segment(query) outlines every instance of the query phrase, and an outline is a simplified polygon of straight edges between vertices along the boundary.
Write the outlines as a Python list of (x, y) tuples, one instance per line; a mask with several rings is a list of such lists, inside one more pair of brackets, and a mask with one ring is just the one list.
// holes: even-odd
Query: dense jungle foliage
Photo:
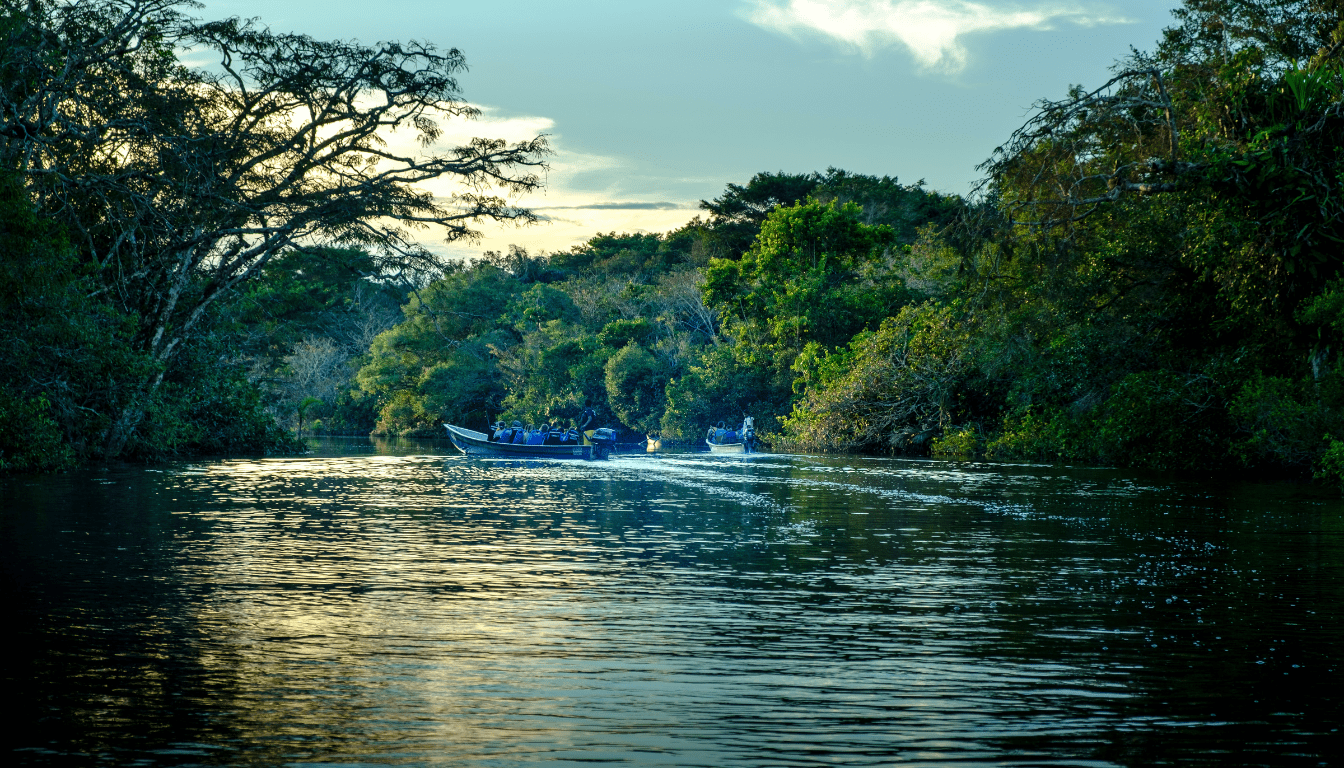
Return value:
[[(456, 76), (466, 65), (461, 53), (424, 44), (323, 42), (297, 34), (277, 34), (252, 21), (199, 22), (184, 13), (200, 6), (188, 0), (0, 0), (0, 239), (5, 249), (0, 292), (0, 470), (51, 470), (89, 459), (301, 449), (288, 429), (322, 407), (340, 409), (337, 425), (368, 430), (372, 416), (366, 403), (350, 404), (347, 365), (398, 319), (409, 288), (441, 273), (446, 261), (417, 243), (410, 232), (432, 225), (450, 241), (474, 237), (480, 221), (534, 221), (532, 213), (509, 204), (506, 197), (538, 188), (547, 147), (543, 137), (515, 144), (480, 138), (436, 156), (400, 156), (385, 139), (395, 131), (423, 147), (435, 144), (444, 122), (478, 115), (460, 96)], [(460, 181), (458, 193), (431, 196), (420, 184), (442, 178)], [(190, 67), (179, 58), (186, 51), (207, 65)]]
[[(382, 255), (387, 243), (332, 237), (325, 248), (285, 246), (235, 284), (167, 362), (127, 341), (145, 333), (135, 307), (109, 300), (77, 228), (42, 215), (32, 179), (17, 169), (4, 178), (5, 265), (0, 322), (11, 347), (0, 368), (0, 456), (10, 468), (51, 468), (99, 454), (96, 444), (127, 398), (141, 409), (130, 446), (143, 455), (283, 446), (288, 430), (438, 436), (444, 421), (482, 430), (495, 417), (534, 423), (572, 421), (586, 405), (629, 433), (695, 441), (711, 423), (751, 415), (774, 447), (1069, 461), (1176, 470), (1238, 468), (1344, 479), (1344, 4), (1332, 0), (1186, 0), (1154, 50), (1120, 60), (1110, 82), (1047, 102), (984, 163), (985, 182), (970, 199), (850, 171), (762, 173), (702, 204), (702, 216), (672, 233), (601, 234), (565, 252), (533, 255), (520, 248), (416, 272)], [(145, 388), (159, 370), (164, 385)]]

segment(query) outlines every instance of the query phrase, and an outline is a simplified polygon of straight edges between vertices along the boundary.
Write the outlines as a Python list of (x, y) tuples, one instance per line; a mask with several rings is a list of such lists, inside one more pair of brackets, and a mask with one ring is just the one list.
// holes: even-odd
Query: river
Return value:
[(742, 766), (1015, 765), (1330, 765), (1344, 753), (1344, 506), (1337, 491), (1314, 486), (1155, 476), (1113, 470), (859, 457), (619, 455), (606, 462), (532, 462), (465, 458), (445, 444), (331, 440), (301, 457), (220, 460), (0, 479), (0, 526), (11, 645), (5, 661), (10, 762), (25, 765), (592, 765)]

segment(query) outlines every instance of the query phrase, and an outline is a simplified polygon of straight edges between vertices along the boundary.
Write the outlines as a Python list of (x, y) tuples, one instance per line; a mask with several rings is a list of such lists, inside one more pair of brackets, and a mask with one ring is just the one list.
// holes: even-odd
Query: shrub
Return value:
[(1204, 373), (1185, 374), (1161, 370), (1129, 374), (1113, 387), (1110, 396), (1101, 407), (1096, 420), (1101, 459), (1118, 465), (1159, 469), (1185, 469), (1208, 468), (1225, 465), (1233, 426), (1228, 417), (1219, 383)]
[(968, 426), (949, 430), (939, 437), (934, 438), (931, 445), (931, 453), (935, 456), (946, 458), (970, 458), (975, 455), (978, 442), (978, 437), (974, 428)]
[(1243, 463), (1248, 465), (1269, 464), (1304, 470), (1316, 464), (1328, 447), (1322, 434), (1344, 434), (1344, 425), (1338, 412), (1325, 406), (1315, 395), (1309, 383), (1258, 373), (1240, 388), (1228, 408), (1242, 436), (1233, 444), (1233, 451)]
[(624, 424), (637, 431), (648, 433), (657, 430), (666, 406), (666, 389), (668, 377), (665, 366), (635, 342), (631, 341), (606, 361), (604, 380), (610, 408)]
[(989, 439), (984, 447), (987, 458), (1052, 461), (1064, 459), (1092, 458), (1096, 456), (1095, 427), (1087, 415), (1071, 416), (1061, 408), (1035, 408), (1027, 405), (1004, 416), (1002, 430)]
[(1329, 440), (1329, 445), (1319, 458), (1315, 474), (1315, 478), (1329, 481), (1344, 487), (1344, 442), (1337, 440)]
[(51, 405), (46, 396), (24, 397), (0, 390), (0, 472), (15, 471), (41, 472), (68, 469), (75, 464), (75, 453), (65, 441), (63, 432), (53, 417)]
[(862, 449), (881, 448), (919, 452), (926, 450), (926, 441), (951, 421), (954, 395), (970, 368), (968, 331), (950, 309), (929, 303), (901, 308), (897, 316), (885, 319), (877, 331), (855, 335), (843, 360), (847, 368), (843, 373), (825, 372), (827, 366), (818, 364), (818, 387), (810, 388), (784, 423), (792, 444), (808, 449)]

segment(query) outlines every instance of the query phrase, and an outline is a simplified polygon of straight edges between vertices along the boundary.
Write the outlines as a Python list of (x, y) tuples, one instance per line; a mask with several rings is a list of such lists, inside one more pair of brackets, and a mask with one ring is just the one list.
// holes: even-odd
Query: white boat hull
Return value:
[(708, 446), (711, 453), (722, 454), (740, 454), (752, 452), (745, 443), (740, 443), (718, 444), (705, 440), (707, 446)]

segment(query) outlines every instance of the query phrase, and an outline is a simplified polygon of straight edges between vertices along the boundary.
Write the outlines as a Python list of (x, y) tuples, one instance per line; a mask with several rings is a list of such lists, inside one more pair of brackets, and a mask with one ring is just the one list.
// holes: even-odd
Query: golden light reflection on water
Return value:
[[(1154, 717), (1182, 724), (1177, 753), (1195, 760), (1226, 733), (1215, 723), (1243, 722), (1242, 747), (1262, 757), (1276, 726), (1325, 740), (1324, 718), (1274, 724), (1259, 711), (1228, 711), (1229, 691), (1248, 702), (1277, 695), (1255, 676), (1231, 674), (1221, 638), (1239, 628), (1242, 665), (1265, 662), (1301, 688), (1340, 676), (1327, 663), (1339, 613), (1323, 614), (1326, 597), (1269, 600), (1240, 593), (1235, 612), (1223, 609), (1248, 566), (1225, 521), (1152, 534), (1186, 497), (1163, 486), (1105, 473), (862, 459), (765, 457), (729, 462), (702, 455), (618, 457), (609, 462), (484, 461), (429, 453), (223, 461), (138, 476), (136, 494), (161, 500), (162, 516), (145, 516), (140, 536), (157, 547), (148, 600), (173, 599), (134, 620), (136, 642), (169, 635), (125, 688), (145, 687), (85, 719), (106, 743), (139, 743), (112, 724), (166, 710), (204, 718), (190, 736), (238, 762), (358, 762), (475, 765), (607, 760), (682, 765), (1090, 760), (1094, 764), (1133, 763), (1114, 734), (1156, 728)], [(1308, 617), (1291, 661), (1253, 648), (1270, 621)], [(1340, 546), (1317, 554), (1340, 563)], [(104, 625), (123, 621), (111, 605)]]

